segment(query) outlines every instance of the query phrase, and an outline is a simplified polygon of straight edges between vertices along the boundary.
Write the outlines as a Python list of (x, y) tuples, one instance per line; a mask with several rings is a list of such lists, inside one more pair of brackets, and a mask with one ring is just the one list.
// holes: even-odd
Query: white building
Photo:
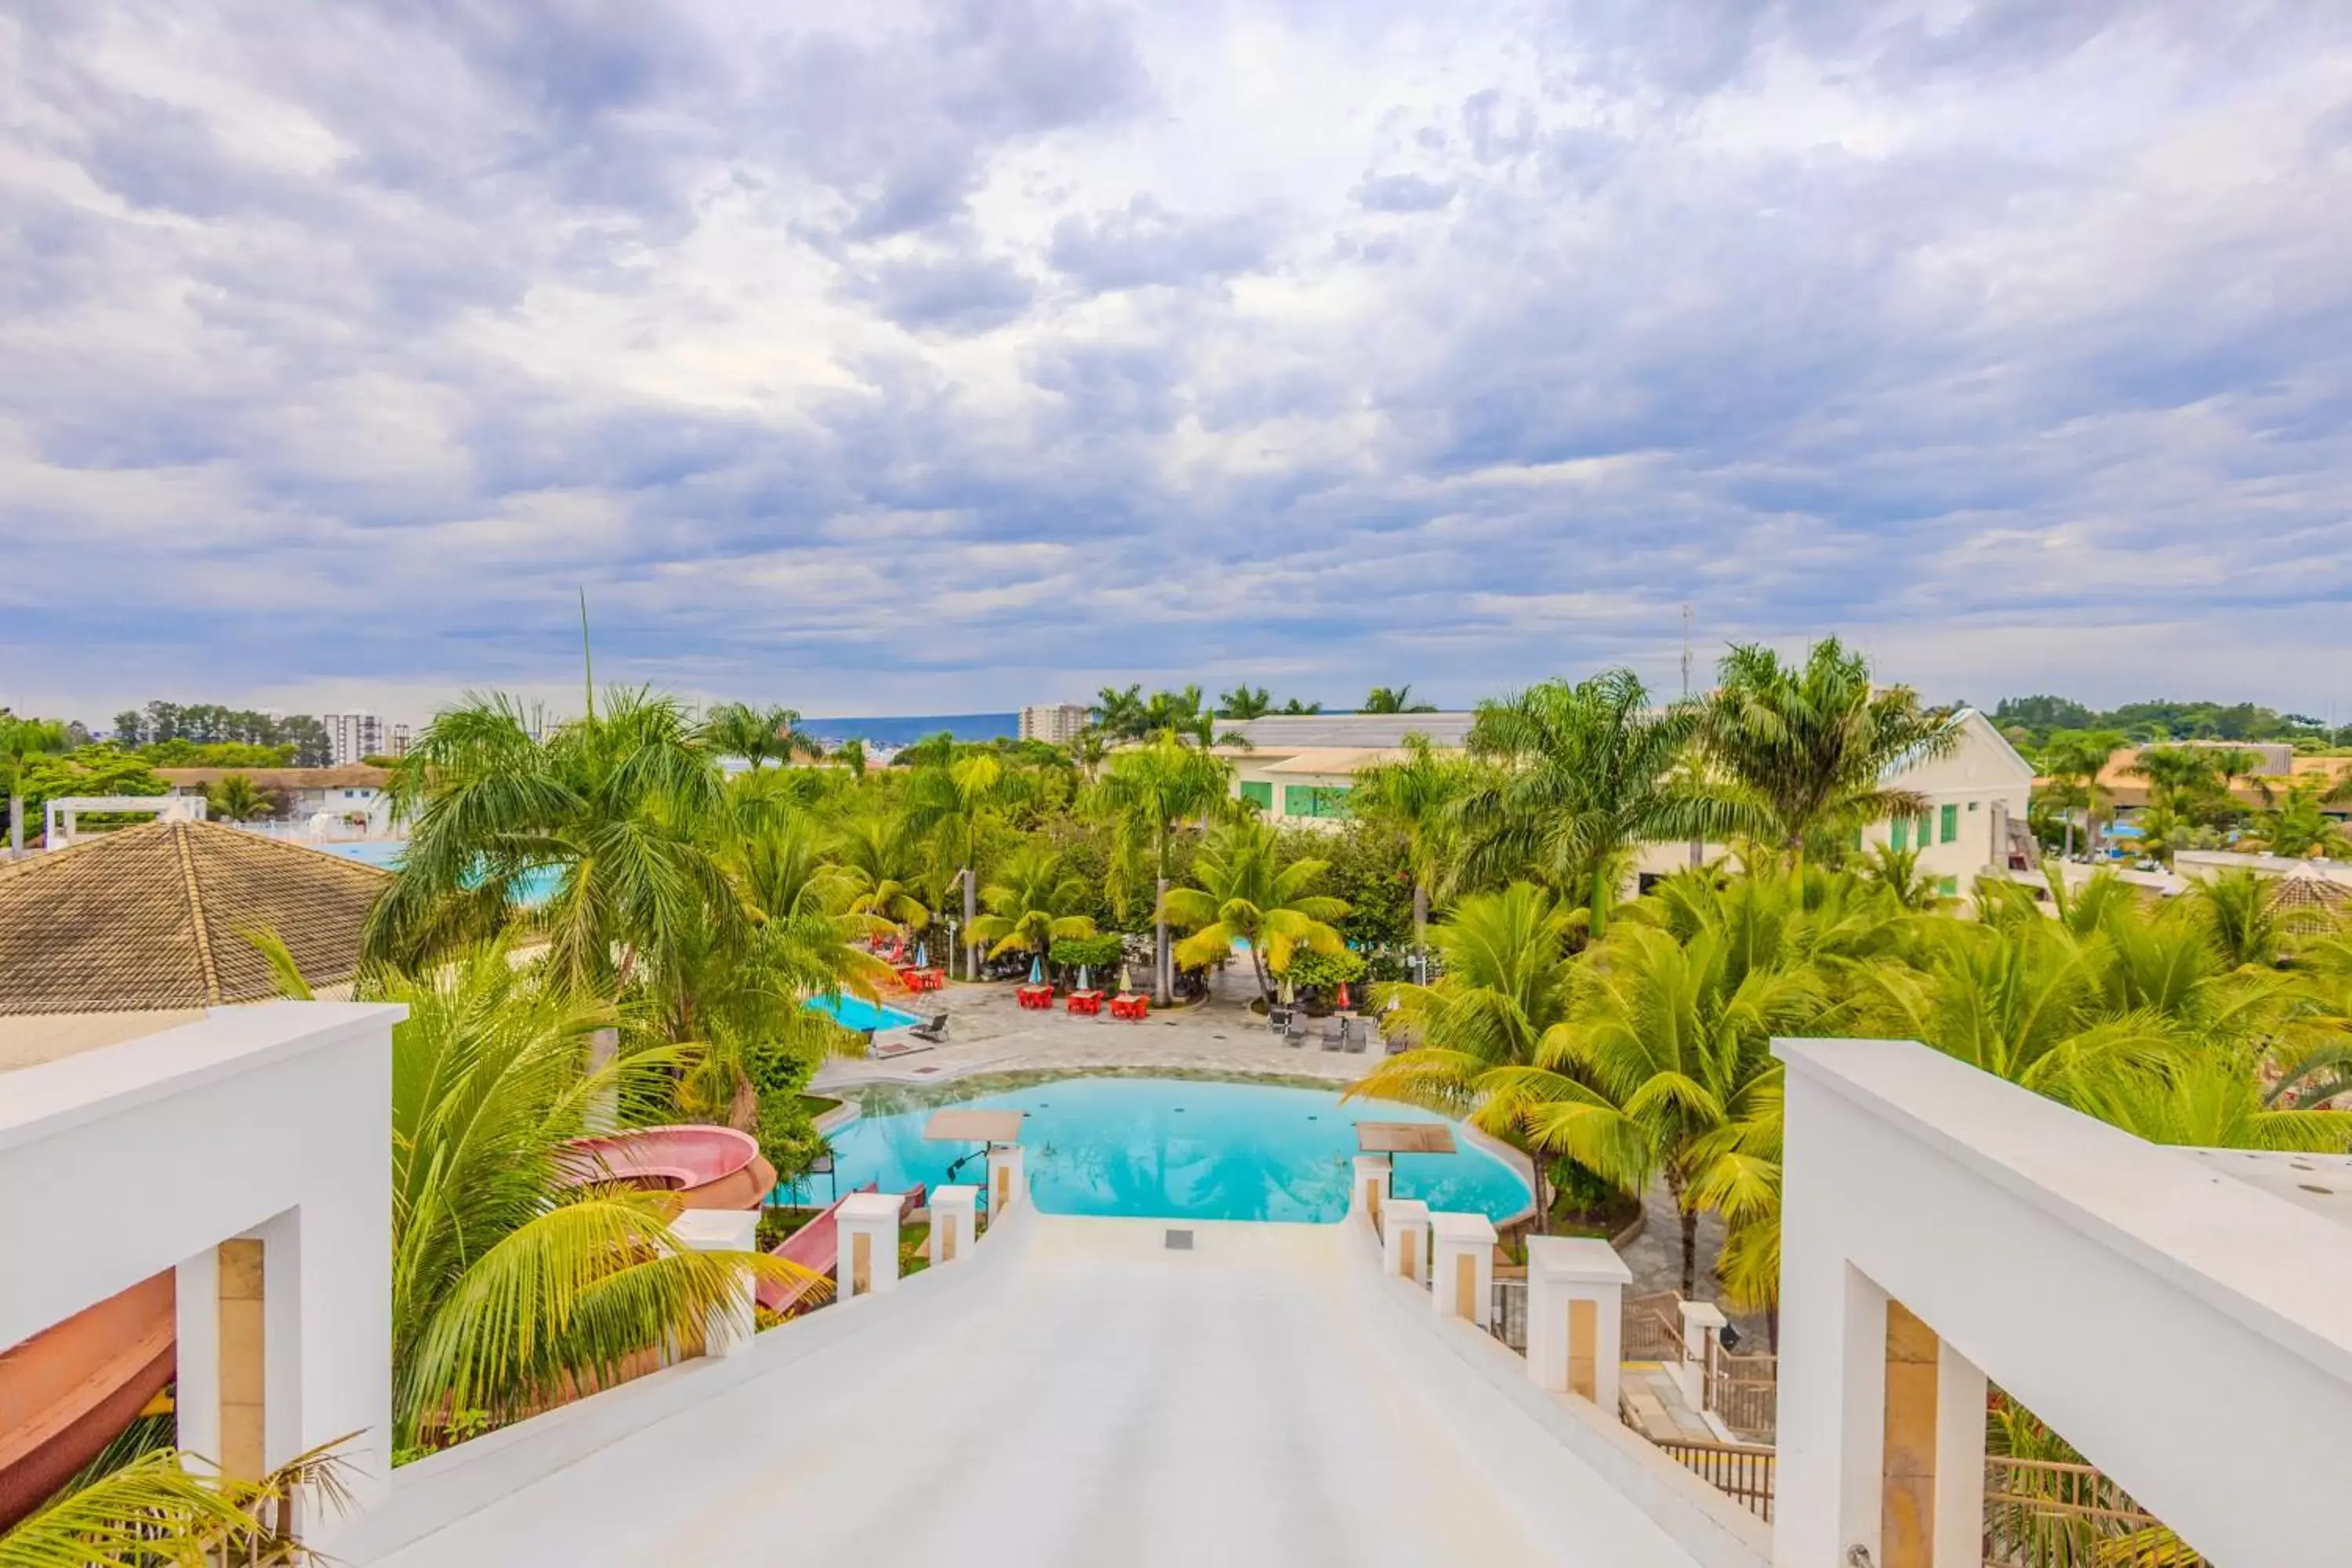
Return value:
[(390, 773), (383, 768), (349, 763), (328, 768), (167, 768), (154, 770), (173, 796), (205, 796), (212, 787), (232, 774), (242, 775), (258, 790), (276, 798), (279, 807), (274, 820), (289, 827), (318, 827), (323, 837), (384, 837), (395, 834), (398, 826), (389, 789)]
[[(1876, 823), (1864, 831), (1859, 847), (1880, 844), (1918, 852), (1920, 874), (1933, 878), (1947, 895), (1965, 895), (1978, 875), (2008, 868), (2019, 854), (2034, 770), (1983, 715), (1968, 709), (1961, 713), (1962, 742), (1950, 756), (1914, 766), (1888, 783), (1925, 797), (1922, 816)], [(1330, 826), (1347, 818), (1349, 795), (1359, 768), (1401, 757), (1406, 735), (1419, 733), (1442, 751), (1465, 745), (1474, 715), (1465, 711), (1418, 714), (1272, 716), (1229, 726), (1249, 744), (1218, 748), (1235, 769), (1237, 795), (1256, 804), (1265, 818), (1282, 826)], [(1690, 864), (1687, 845), (1648, 846), (1635, 859), (1635, 885)], [(1702, 846), (1703, 858), (1719, 856), (1725, 846)], [(2038, 865), (2039, 853), (2031, 853), (2025, 864)]]
[(1034, 740), (1055, 744), (1066, 743), (1076, 737), (1087, 724), (1089, 711), (1084, 705), (1073, 703), (1024, 706), (1020, 711), (1018, 738), (1024, 741)]

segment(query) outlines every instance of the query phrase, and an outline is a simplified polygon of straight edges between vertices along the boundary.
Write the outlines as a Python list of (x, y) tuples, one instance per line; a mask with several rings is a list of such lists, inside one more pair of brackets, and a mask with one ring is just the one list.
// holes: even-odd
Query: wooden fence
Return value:
[(2095, 1467), (2081, 1463), (1993, 1457), (1987, 1460), (1983, 1560), (1988, 1568), (2206, 1568), (2205, 1562)]

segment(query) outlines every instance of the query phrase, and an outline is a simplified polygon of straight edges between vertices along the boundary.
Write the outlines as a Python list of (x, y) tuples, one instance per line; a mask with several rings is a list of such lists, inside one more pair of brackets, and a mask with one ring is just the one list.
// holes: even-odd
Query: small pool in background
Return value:
[[(322, 842), (310, 846), (328, 853), (388, 869), (397, 870), (407, 842), (404, 840), (366, 840), (348, 842)], [(519, 879), (515, 886), (516, 902), (524, 907), (532, 907), (546, 901), (555, 891), (561, 880), (561, 871), (552, 866), (533, 869)]]
[[(1082, 1215), (1334, 1223), (1345, 1217), (1359, 1121), (1444, 1121), (1432, 1113), (1378, 1100), (1341, 1103), (1337, 1091), (1240, 1082), (1106, 1077), (1067, 1079), (962, 1100), (938, 1100), (908, 1110), (861, 1117), (832, 1133), (841, 1194), (874, 1181), (886, 1192), (956, 1182), (985, 1186), (983, 1161), (972, 1159), (950, 1178), (948, 1166), (977, 1145), (928, 1142), (921, 1134), (931, 1114), (944, 1103), (1027, 1110), (1024, 1139), (1032, 1198), (1041, 1212)], [(1435, 1209), (1484, 1212), (1499, 1222), (1526, 1210), (1532, 1198), (1517, 1173), (1458, 1132), (1454, 1154), (1397, 1156), (1392, 1183), (1397, 1196), (1422, 1200)], [(784, 1202), (830, 1202), (835, 1177), (816, 1176), (778, 1191)]]
[(922, 1021), (919, 1016), (898, 1008), (878, 1005), (848, 993), (836, 997), (819, 996), (808, 999), (804, 1004), (809, 1009), (826, 1014), (847, 1027), (862, 1030), (877, 1030), (908, 1027)]

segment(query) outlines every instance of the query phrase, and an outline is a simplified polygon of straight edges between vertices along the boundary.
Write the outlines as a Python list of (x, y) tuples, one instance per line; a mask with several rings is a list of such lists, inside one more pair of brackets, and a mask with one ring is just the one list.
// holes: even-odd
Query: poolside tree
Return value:
[(1062, 857), (1046, 845), (1030, 844), (1015, 853), (981, 895), (987, 912), (977, 917), (971, 927), (975, 943), (993, 943), (988, 956), (996, 957), (1015, 951), (1030, 952), (1042, 958), (1057, 940), (1091, 938), (1097, 930), (1092, 917), (1081, 912), (1092, 895), (1084, 879), (1067, 869)]
[(1191, 933), (1174, 952), (1188, 966), (1207, 966), (1230, 957), (1237, 942), (1247, 942), (1262, 999), (1272, 1001), (1271, 977), (1284, 973), (1299, 950), (1330, 953), (1345, 952), (1345, 942), (1333, 924), (1348, 913), (1345, 900), (1312, 891), (1328, 869), (1327, 862), (1307, 857), (1281, 864), (1276, 832), (1269, 826), (1248, 818), (1226, 824), (1210, 833), (1194, 862), (1192, 874), (1199, 886), (1171, 889), (1161, 899), (1159, 918)]
[(2122, 732), (2109, 730), (2082, 731), (2063, 730), (2053, 731), (2037, 755), (2038, 772), (2052, 781), (2052, 792), (2066, 812), (2063, 853), (2071, 859), (2074, 847), (2075, 808), (2083, 813), (2086, 837), (2095, 837), (2100, 811), (2109, 793), (2100, 781), (2112, 758), (2126, 744)]
[(415, 823), (398, 877), (370, 915), (363, 941), (372, 962), (429, 963), (440, 947), (493, 931), (519, 913), (518, 896), (534, 876), (554, 875), (553, 889), (527, 917), (549, 940), (548, 964), (583, 994), (612, 995), (680, 942), (740, 934), (743, 912), (714, 851), (729, 805), (716, 757), (674, 699), (615, 688), (602, 706), (542, 739), (533, 733), (520, 705), (504, 697), (476, 699), (436, 716), (394, 773), (392, 789), (397, 809)]
[(1719, 687), (1706, 706), (1702, 738), (1710, 768), (1731, 787), (1747, 821), (1743, 832), (1799, 866), (1807, 855), (1873, 821), (1924, 812), (1925, 797), (1887, 783), (1907, 766), (1949, 754), (1963, 740), (1961, 720), (1952, 711), (1925, 708), (1909, 687), (1874, 688), (1867, 660), (1831, 637), (1812, 645), (1802, 665), (1785, 664), (1772, 649), (1756, 645), (1736, 645), (1719, 663)]
[(1417, 978), (1424, 974), (1428, 921), (1433, 892), (1448, 879), (1458, 847), (1457, 807), (1477, 783), (1476, 767), (1459, 756), (1439, 753), (1425, 734), (1405, 735), (1402, 758), (1371, 764), (1359, 771), (1349, 801), (1350, 815), (1369, 826), (1393, 832), (1403, 843), (1405, 863), (1412, 883), (1413, 941)]
[(1022, 787), (1022, 782), (993, 752), (975, 752), (939, 765), (920, 768), (908, 785), (908, 824), (913, 832), (935, 844), (942, 867), (951, 867), (962, 890), (967, 979), (979, 979), (982, 944), (972, 929), (978, 914), (980, 859), (989, 831)]
[(1081, 805), (1088, 815), (1108, 826), (1112, 831), (1111, 892), (1122, 900), (1142, 875), (1152, 879), (1155, 925), (1154, 997), (1165, 1006), (1173, 986), (1166, 907), (1173, 839), (1185, 825), (1225, 811), (1232, 768), (1223, 760), (1168, 732), (1151, 741), (1112, 755), (1100, 780), (1087, 792)]
[[(1550, 1103), (1610, 1109), (1599, 1094), (1567, 1073), (1528, 1072), (1564, 1049), (1575, 978), (1570, 911), (1544, 889), (1522, 881), (1497, 891), (1465, 895), (1430, 933), (1443, 962), (1443, 974), (1432, 984), (1396, 984), (1384, 992), (1398, 1005), (1381, 1016), (1383, 1030), (1413, 1042), (1410, 1048), (1388, 1058), (1347, 1089), (1347, 1096), (1396, 1100), (1468, 1119), (1474, 1126), (1529, 1155), (1534, 1179), (1536, 1229), (1549, 1234), (1552, 1196), (1534, 1113)], [(1591, 1150), (1601, 1170), (1634, 1170), (1645, 1153), (1628, 1133), (1621, 1148)]]
[(920, 893), (920, 850), (906, 816), (895, 813), (873, 813), (843, 821), (836, 830), (832, 852), (850, 889), (850, 911), (876, 916), (911, 934), (927, 929), (933, 916)]
[(1593, 936), (1605, 933), (1611, 902), (1631, 850), (1641, 844), (1723, 835), (1748, 820), (1725, 794), (1693, 778), (1683, 762), (1701, 726), (1700, 710), (1685, 703), (1655, 708), (1639, 678), (1621, 668), (1579, 681), (1548, 680), (1505, 699), (1481, 702), (1468, 735), (1469, 750), (1493, 768), (1457, 805), (1463, 879), (1475, 887), (1531, 876), (1586, 907)]

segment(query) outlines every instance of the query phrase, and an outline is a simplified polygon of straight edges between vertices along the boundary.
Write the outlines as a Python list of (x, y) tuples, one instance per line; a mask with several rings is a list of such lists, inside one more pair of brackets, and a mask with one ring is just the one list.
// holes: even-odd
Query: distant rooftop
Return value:
[(1258, 750), (1360, 749), (1391, 749), (1401, 746), (1408, 734), (1421, 733), (1440, 748), (1464, 747), (1475, 714), (1465, 711), (1393, 714), (1332, 714), (1269, 716), (1249, 721), (1218, 721), (1217, 734), (1234, 733), (1244, 736)]

